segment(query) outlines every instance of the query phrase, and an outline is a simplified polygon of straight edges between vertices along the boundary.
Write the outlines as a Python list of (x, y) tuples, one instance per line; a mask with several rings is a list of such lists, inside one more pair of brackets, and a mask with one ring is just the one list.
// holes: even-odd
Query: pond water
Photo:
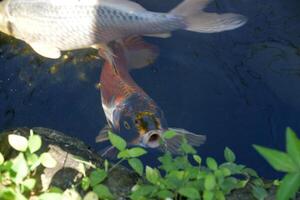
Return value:
[[(208, 141), (198, 149), (202, 157), (213, 156), (219, 161), (223, 161), (223, 150), (228, 145), (237, 155), (237, 161), (254, 168), (263, 176), (269, 178), (279, 177), (253, 149), (252, 144), (258, 144), (274, 148), (284, 149), (285, 139), (283, 133), (288, 125), (300, 134), (300, 0), (222, 0), (211, 3), (207, 10), (212, 11), (241, 13), (249, 18), (248, 23), (241, 28), (232, 31), (213, 34), (199, 34), (181, 31), (175, 32), (170, 39), (147, 38), (146, 40), (160, 47), (160, 56), (154, 64), (146, 68), (132, 72), (133, 78), (157, 103), (163, 110), (170, 126), (181, 127), (196, 133), (207, 134)], [(24, 43), (1, 35), (0, 60), (0, 130), (23, 126), (42, 126), (58, 130), (81, 139), (94, 148), (101, 148), (93, 142), (95, 137), (106, 122), (104, 114), (102, 110), (99, 91), (95, 87), (99, 79), (102, 61), (95, 58), (96, 52), (92, 50), (75, 51), (59, 60), (50, 60), (39, 57)], [(179, 0), (140, 0), (139, 2), (149, 10), (166, 12), (179, 3)], [(152, 164), (151, 158), (144, 162)]]

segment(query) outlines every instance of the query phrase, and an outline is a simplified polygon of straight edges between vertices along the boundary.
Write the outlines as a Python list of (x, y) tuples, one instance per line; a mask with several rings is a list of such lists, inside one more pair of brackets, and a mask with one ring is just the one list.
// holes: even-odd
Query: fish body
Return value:
[[(46, 57), (53, 58), (57, 58), (61, 56), (61, 51), (93, 47), (106, 49), (109, 42), (135, 35), (141, 35), (164, 36), (172, 31), (182, 29), (199, 32), (216, 32), (233, 29), (243, 25), (246, 21), (245, 17), (235, 14), (230, 13), (221, 15), (212, 13), (206, 13), (202, 11), (203, 7), (211, 1), (205, 0), (187, 0), (168, 13), (161, 13), (148, 11), (138, 4), (127, 0), (3, 0), (0, 4), (0, 30), (26, 42), (38, 53)], [(198, 6), (195, 8), (190, 6)]]
[[(100, 80), (100, 84), (102, 105), (108, 122), (108, 125), (100, 133), (96, 139), (97, 142), (101, 142), (108, 139), (108, 130), (121, 135), (131, 145), (137, 145), (150, 148), (161, 148), (160, 141), (165, 131), (170, 130), (174, 130), (179, 135), (187, 137), (188, 142), (197, 147), (205, 141), (205, 136), (193, 134), (183, 129), (169, 128), (163, 112), (155, 102), (155, 101), (146, 94), (143, 89), (138, 86), (129, 74), (129, 69), (138, 66), (140, 67), (145, 65), (146, 63), (130, 61), (130, 59), (139, 59), (143, 58), (147, 61), (149, 56), (152, 61), (157, 55), (155, 47), (144, 42), (140, 39), (131, 40), (122, 45), (115, 43), (112, 49), (115, 56), (115, 67), (106, 61), (102, 69)], [(173, 153), (178, 153), (181, 137), (178, 137), (166, 142), (168, 149)], [(129, 62), (131, 66), (128, 65)]]

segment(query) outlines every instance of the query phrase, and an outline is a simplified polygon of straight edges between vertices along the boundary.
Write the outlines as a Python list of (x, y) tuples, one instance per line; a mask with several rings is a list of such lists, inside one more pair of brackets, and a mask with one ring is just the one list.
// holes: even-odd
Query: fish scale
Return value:
[(206, 4), (210, 3), (210, 0), (185, 0), (180, 4), (168, 13), (161, 13), (148, 11), (138, 4), (127, 0), (2, 0), (0, 3), (0, 30), (26, 42), (39, 54), (49, 58), (59, 58), (61, 55), (61, 51), (78, 49), (99, 46), (107, 52), (110, 52), (106, 44), (111, 41), (117, 40), (136, 35), (147, 35), (159, 37), (165, 36), (172, 31), (182, 29), (190, 31), (208, 33), (231, 30), (243, 25), (246, 21), (245, 17), (237, 14), (229, 13), (224, 14), (208, 13), (202, 11)]
[[(105, 6), (90, 6), (79, 5), (69, 6), (65, 5), (57, 6), (46, 3), (21, 3), (21, 1), (13, 3), (13, 1), (9, 5), (9, 11), (12, 21), (20, 29), (15, 32), (15, 36), (28, 42), (33, 42), (37, 40), (42, 40), (50, 43), (62, 50), (73, 48), (78, 48), (87, 47), (100, 42), (107, 42), (125, 36), (136, 34), (140, 34), (141, 29), (143, 33), (151, 33), (154, 31), (159, 31), (163, 30), (157, 25), (162, 23), (161, 19), (172, 22), (172, 18), (168, 18), (165, 14), (150, 13), (135, 13), (131, 14), (122, 10), (118, 10)], [(178, 23), (164, 23), (165, 29), (169, 30), (173, 26), (178, 27)], [(144, 26), (148, 21), (148, 28)], [(32, 30), (32, 26), (37, 28), (33, 29)], [(73, 36), (75, 32), (77, 36)], [(160, 18), (157, 20), (154, 18)]]

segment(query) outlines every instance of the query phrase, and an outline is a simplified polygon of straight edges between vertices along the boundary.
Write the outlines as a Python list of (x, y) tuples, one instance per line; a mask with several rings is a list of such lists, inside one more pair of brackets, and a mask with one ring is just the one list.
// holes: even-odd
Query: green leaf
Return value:
[(255, 178), (257, 179), (253, 179), (252, 182), (255, 186), (260, 186), (264, 187), (265, 184), (261, 178)]
[(108, 135), (108, 137), (112, 145), (120, 151), (126, 150), (125, 149), (127, 145), (126, 141), (124, 139), (117, 135), (111, 132), (109, 132)]
[(206, 159), (206, 163), (209, 169), (210, 168), (212, 170), (217, 170), (218, 169), (218, 165), (216, 161), (214, 161), (216, 160), (210, 157), (209, 157)]
[(20, 200), (27, 200), (27, 199), (24, 195), (19, 192), (16, 192), (15, 195), (15, 199)]
[(202, 160), (200, 156), (198, 155), (193, 155), (193, 159), (200, 165), (201, 165)]
[(99, 169), (97, 168), (96, 170), (92, 171), (89, 177), (90, 181), (90, 183), (92, 187), (100, 183), (105, 180), (105, 179), (107, 176), (107, 172), (105, 170), (101, 169)]
[(248, 184), (249, 180), (250, 179), (246, 179), (244, 180), (239, 180), (237, 184), (236, 185), (236, 189), (243, 188)]
[(68, 189), (66, 190), (65, 190), (62, 196), (62, 199), (65, 200), (81, 200), (81, 197), (79, 193), (73, 189)]
[(172, 199), (174, 197), (174, 193), (168, 190), (162, 190), (157, 193), (157, 197), (159, 197), (159, 199)]
[(27, 155), (27, 162), (30, 167), (31, 172), (32, 171), (36, 169), (41, 163), (39, 157), (35, 154), (31, 154)]
[(52, 157), (50, 153), (42, 153), (40, 157), (40, 161), (43, 166), (47, 168), (52, 168), (56, 167), (57, 163), (57, 161)]
[(276, 195), (276, 200), (287, 200), (295, 196), (296, 192), (299, 191), (300, 187), (300, 173), (289, 173), (291, 174), (287, 174), (283, 179), (280, 185)]
[(143, 164), (140, 160), (136, 158), (131, 158), (133, 159), (129, 159), (128, 162), (129, 164), (134, 170), (136, 172), (141, 176), (143, 175), (143, 168), (144, 168)]
[(5, 187), (1, 189), (0, 192), (0, 199), (3, 200), (9, 200), (16, 199), (15, 192), (11, 187)]
[(118, 159), (125, 159), (130, 158), (129, 150), (127, 149), (123, 149), (125, 150), (120, 151), (117, 156)]
[(226, 200), (224, 193), (222, 191), (218, 191), (214, 194), (216, 195), (216, 199), (219, 200)]
[(157, 159), (163, 164), (159, 167), (162, 169), (166, 171), (167, 172), (172, 171), (170, 170), (176, 169), (176, 166), (174, 166), (172, 155), (168, 152), (167, 152), (162, 156)]
[(134, 186), (132, 194), (130, 196), (131, 199), (136, 200), (147, 200), (150, 198), (144, 198), (150, 196), (152, 195), (150, 194), (157, 194), (158, 188), (157, 186), (151, 185), (145, 185), (141, 186), (138, 185)]
[(286, 134), (286, 139), (287, 143), (286, 148), (287, 148), (287, 152), (298, 167), (299, 172), (300, 170), (300, 143), (299, 139), (298, 139), (296, 134), (292, 129), (288, 128), (287, 127)]
[(252, 191), (251, 191), (254, 197), (258, 200), (264, 200), (268, 195), (267, 191), (262, 187), (257, 186), (253, 186), (252, 189)]
[(224, 177), (226, 177), (231, 175), (231, 173), (230, 169), (223, 167), (225, 168), (220, 168), (221, 171)]
[(214, 192), (206, 190), (205, 190), (203, 194), (203, 199), (206, 200), (213, 200), (214, 198)]
[(2, 165), (3, 166), (0, 166), (1, 171), (10, 171), (12, 167), (13, 163), (12, 160), (7, 160), (9, 161), (5, 161)]
[(220, 169), (226, 168), (230, 170), (231, 174), (242, 174), (242, 172), (245, 168), (245, 166), (243, 165), (238, 165), (234, 163), (227, 162), (222, 164), (218, 167), (220, 168), (222, 168)]
[(123, 150), (118, 153), (117, 158), (124, 159), (130, 158), (139, 157), (147, 153), (147, 151), (142, 148), (138, 147), (134, 147), (136, 148), (127, 149)]
[(188, 156), (177, 156), (173, 161), (172, 165), (174, 165), (176, 169), (181, 169), (183, 170), (191, 166), (191, 165), (188, 159)]
[(275, 150), (268, 148), (263, 147), (256, 145), (254, 145), (254, 147), (268, 162), (273, 168), (279, 171), (286, 172), (295, 172), (297, 171), (297, 167), (295, 163), (292, 160), (289, 155), (283, 152)]
[(112, 199), (113, 197), (113, 196), (111, 192), (109, 190), (105, 185), (99, 184), (100, 185), (96, 185), (94, 188), (93, 186), (93, 191), (97, 194), (100, 199), (107, 199), (105, 198)]
[(242, 170), (242, 173), (245, 174), (249, 175), (253, 177), (259, 177), (256, 171), (251, 168), (246, 168)]
[(223, 180), (225, 181), (220, 185), (222, 189), (225, 193), (225, 194), (229, 194), (233, 189), (235, 189), (238, 183), (237, 179), (233, 177), (227, 177)]
[(38, 199), (41, 200), (62, 200), (62, 194), (56, 193), (42, 193), (44, 194), (40, 195)]
[(168, 130), (164, 132), (162, 136), (163, 136), (164, 139), (171, 139), (178, 134), (174, 131)]
[(28, 190), (30, 191), (33, 190), (34, 186), (35, 188), (36, 180), (32, 178), (28, 178), (30, 179), (25, 179), (27, 180), (23, 181), (22, 185)]
[(216, 184), (216, 179), (214, 175), (213, 174), (209, 174), (205, 177), (204, 186), (206, 190), (213, 190), (215, 188)]
[(279, 186), (280, 185), (280, 181), (277, 179), (273, 181), (273, 185), (275, 186)]
[(38, 135), (30, 135), (28, 141), (28, 146), (30, 153), (33, 153), (37, 151), (41, 148), (42, 142), (41, 137)]
[(229, 162), (235, 162), (236, 158), (235, 154), (233, 152), (230, 148), (226, 147), (224, 151), (224, 156), (226, 161)]
[(184, 188), (180, 188), (178, 192), (181, 195), (187, 197), (191, 199), (200, 199), (200, 195), (197, 189), (196, 189), (192, 187), (182, 187)]
[(84, 197), (83, 200), (98, 200), (98, 195), (96, 193), (91, 191), (92, 192), (88, 192)]
[(16, 175), (15, 179), (16, 183), (21, 183), (25, 177), (29, 174), (29, 169), (23, 153), (20, 153), (14, 160), (13, 162), (12, 169), (16, 174)]
[(48, 189), (48, 193), (58, 193), (62, 194), (63, 192), (63, 190), (57, 187), (53, 186), (52, 186)]
[(4, 157), (0, 151), (0, 165), (2, 165), (3, 164), (5, 160)]
[(90, 185), (90, 179), (87, 177), (83, 177), (83, 179), (81, 181), (81, 186), (84, 191), (87, 191)]
[(221, 169), (217, 169), (219, 170), (214, 171), (214, 175), (217, 183), (218, 182), (220, 184), (222, 184), (224, 181), (225, 176), (224, 175), (222, 170)]
[(156, 184), (158, 181), (160, 177), (160, 174), (158, 170), (156, 169), (154, 169), (148, 166), (146, 166), (146, 179), (151, 183)]
[(180, 147), (180, 148), (184, 153), (189, 154), (196, 154), (197, 153), (195, 149), (189, 144), (187, 142), (183, 142)]
[(26, 151), (26, 150), (28, 146), (28, 141), (25, 137), (18, 135), (14, 134), (10, 134), (8, 137), (8, 141), (9, 143), (15, 150), (23, 152)]
[(144, 149), (140, 147), (134, 147), (136, 148), (132, 148), (128, 150), (128, 152), (131, 158), (132, 157), (139, 157), (147, 153), (148, 152)]
[(186, 172), (181, 170), (177, 170), (175, 171), (176, 170), (172, 171), (168, 174), (166, 175), (166, 179), (167, 177), (171, 182), (175, 183), (176, 182), (179, 182), (175, 184), (175, 185), (179, 186), (184, 179), (186, 175)]

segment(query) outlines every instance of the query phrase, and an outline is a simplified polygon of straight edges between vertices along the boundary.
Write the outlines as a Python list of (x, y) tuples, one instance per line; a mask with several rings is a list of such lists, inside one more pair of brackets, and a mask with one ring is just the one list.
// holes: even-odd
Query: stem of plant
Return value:
[(124, 161), (127, 160), (123, 158), (119, 161), (109, 169), (108, 173), (112, 171), (113, 169), (119, 165)]

